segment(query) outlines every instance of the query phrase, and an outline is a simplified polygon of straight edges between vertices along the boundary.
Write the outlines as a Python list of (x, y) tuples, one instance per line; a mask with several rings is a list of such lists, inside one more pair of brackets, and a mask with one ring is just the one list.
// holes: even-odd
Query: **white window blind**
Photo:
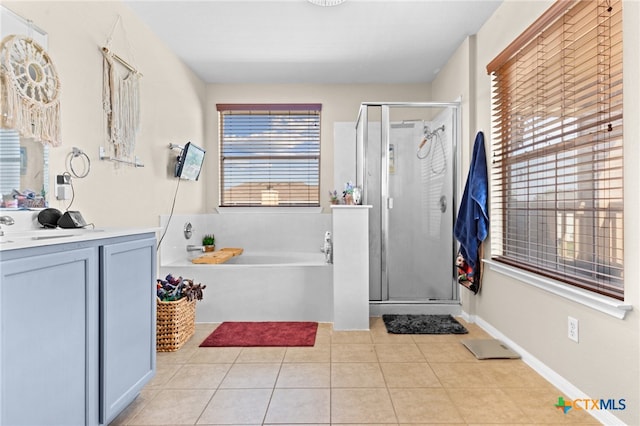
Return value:
[(320, 156), (320, 104), (218, 104), (220, 145), (220, 207), (249, 206), (270, 207), (275, 206), (319, 206)]
[[(20, 137), (17, 131), (9, 129), (0, 129), (0, 196), (11, 195), (13, 190), (21, 190), (20, 175), (21, 177), (21, 164)], [(0, 199), (0, 204), (3, 202)]]
[(486, 67), (494, 79), (494, 138), (492, 146), (492, 259), (544, 275), (583, 288), (623, 300), (623, 172), (622, 1), (606, 1), (559, 1), (493, 61)]

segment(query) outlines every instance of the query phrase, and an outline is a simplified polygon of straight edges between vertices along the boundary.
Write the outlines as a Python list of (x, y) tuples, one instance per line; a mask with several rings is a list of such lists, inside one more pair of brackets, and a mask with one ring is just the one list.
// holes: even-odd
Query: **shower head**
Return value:
[(428, 126), (424, 126), (423, 132), (424, 136), (425, 139), (429, 140), (433, 138), (439, 130), (444, 132), (445, 128), (445, 124), (441, 126), (433, 130), (431, 130)]

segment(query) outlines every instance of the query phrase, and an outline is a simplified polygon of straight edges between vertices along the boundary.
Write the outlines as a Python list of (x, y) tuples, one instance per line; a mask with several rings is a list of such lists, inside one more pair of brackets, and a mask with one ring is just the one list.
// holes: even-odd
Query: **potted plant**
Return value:
[(215, 250), (215, 239), (214, 234), (205, 234), (202, 240), (202, 244), (205, 252), (210, 252)]
[(330, 200), (331, 204), (337, 205), (339, 202), (338, 194), (336, 190), (332, 191), (334, 192), (329, 191)]

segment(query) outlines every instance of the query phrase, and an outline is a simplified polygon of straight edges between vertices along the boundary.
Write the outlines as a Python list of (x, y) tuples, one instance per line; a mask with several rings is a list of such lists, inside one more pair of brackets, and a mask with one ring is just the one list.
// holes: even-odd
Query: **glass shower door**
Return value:
[[(386, 270), (389, 301), (424, 301), (453, 300), (455, 295), (452, 283), (453, 269), (453, 219), (452, 208), (453, 180), (451, 152), (451, 114), (444, 112), (429, 121), (424, 111), (425, 120), (406, 122), (396, 122), (390, 118), (387, 153), (387, 175), (388, 199), (386, 213), (387, 230), (386, 237)], [(419, 146), (424, 139), (425, 143), (419, 151)]]
[[(363, 202), (372, 206), (369, 217), (369, 258), (370, 300), (383, 303), (405, 302), (414, 303), (430, 303), (436, 301), (455, 301), (457, 297), (457, 286), (454, 281), (454, 247), (453, 226), (455, 201), (453, 196), (456, 171), (454, 159), (458, 112), (455, 107), (376, 104), (362, 104), (356, 128), (356, 184), (363, 187)], [(417, 149), (426, 134), (430, 135), (422, 148)]]

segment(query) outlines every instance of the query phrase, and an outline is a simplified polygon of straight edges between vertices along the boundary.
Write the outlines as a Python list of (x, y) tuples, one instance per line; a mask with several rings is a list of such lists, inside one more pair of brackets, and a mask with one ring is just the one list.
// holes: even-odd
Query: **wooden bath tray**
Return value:
[(241, 248), (221, 248), (220, 251), (223, 251), (230, 252), (235, 256), (239, 255), (243, 253), (243, 249)]
[(192, 259), (191, 262), (195, 264), (219, 264), (224, 263), (233, 257), (242, 254), (243, 249), (239, 248), (223, 248), (217, 251), (210, 252), (201, 256), (197, 258)]

